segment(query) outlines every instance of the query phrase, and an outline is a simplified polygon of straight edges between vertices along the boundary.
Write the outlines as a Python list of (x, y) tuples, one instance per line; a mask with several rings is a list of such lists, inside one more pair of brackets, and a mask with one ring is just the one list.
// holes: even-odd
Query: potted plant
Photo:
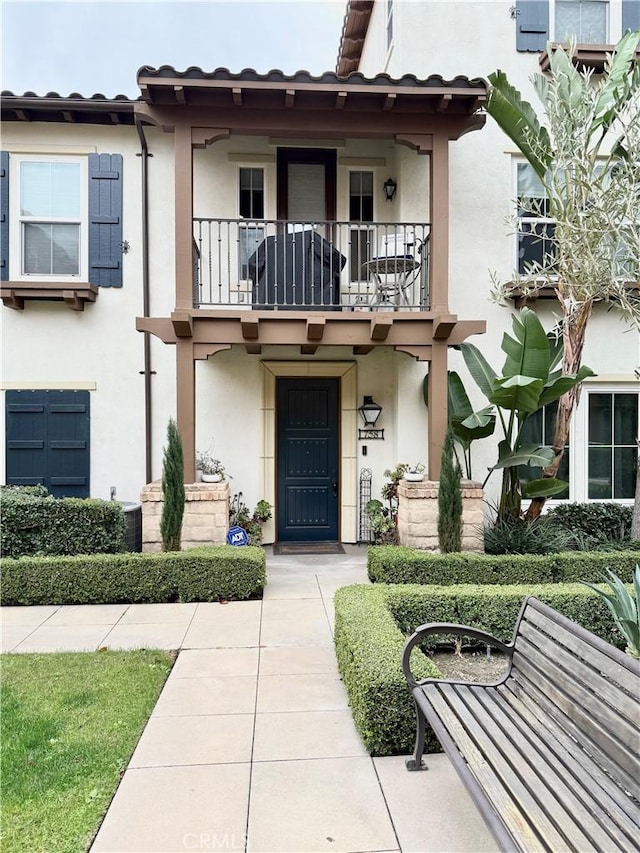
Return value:
[(196, 454), (196, 471), (201, 471), (201, 478), (203, 482), (219, 482), (225, 479), (226, 472), (225, 468), (220, 460), (213, 458), (212, 454), (208, 451), (202, 452), (198, 451)]
[(406, 481), (415, 482), (423, 481), (424, 477), (425, 465), (421, 463), (415, 463), (413, 464), (407, 464), (403, 476)]

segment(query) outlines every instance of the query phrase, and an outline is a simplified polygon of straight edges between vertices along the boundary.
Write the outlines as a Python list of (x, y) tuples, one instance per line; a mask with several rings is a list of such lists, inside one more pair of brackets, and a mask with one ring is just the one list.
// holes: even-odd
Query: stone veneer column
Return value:
[[(400, 544), (418, 549), (439, 551), (437, 524), (438, 520), (438, 482), (433, 481), (411, 482), (402, 480), (398, 486), (398, 529)], [(462, 551), (484, 552), (482, 529), (484, 517), (482, 486), (478, 483), (463, 479), (461, 484), (463, 504), (463, 524)]]
[[(228, 482), (224, 481), (219, 483), (202, 483), (185, 484), (185, 507), (182, 530), (182, 550), (205, 545), (219, 545), (226, 544), (226, 536), (229, 526), (229, 498), (230, 490)], [(162, 538), (160, 532), (160, 524), (164, 502), (161, 481), (156, 481), (144, 487), (141, 494), (142, 518), (143, 552), (162, 552)]]

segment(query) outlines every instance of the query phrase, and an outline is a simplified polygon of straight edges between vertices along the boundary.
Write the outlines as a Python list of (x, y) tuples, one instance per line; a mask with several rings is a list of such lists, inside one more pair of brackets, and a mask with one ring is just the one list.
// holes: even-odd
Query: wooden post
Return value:
[(177, 425), (182, 441), (184, 457), (184, 483), (191, 483), (195, 482), (195, 366), (192, 339), (177, 340), (176, 347), (176, 379)]
[(449, 141), (446, 135), (439, 133), (434, 135), (432, 152), (430, 158), (430, 211), (431, 233), (430, 277), (430, 310), (436, 313), (448, 313), (449, 207)]
[(446, 433), (448, 418), (447, 379), (447, 342), (438, 342), (434, 340), (432, 346), (432, 355), (429, 367), (428, 420), (428, 464), (429, 480), (438, 482), (440, 475), (441, 456)]

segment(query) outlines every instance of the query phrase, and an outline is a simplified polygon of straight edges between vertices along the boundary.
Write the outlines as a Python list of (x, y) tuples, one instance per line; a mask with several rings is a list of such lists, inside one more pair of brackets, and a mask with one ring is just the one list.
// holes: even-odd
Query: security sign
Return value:
[(244, 546), (248, 544), (248, 536), (246, 531), (240, 527), (236, 526), (230, 528), (227, 534), (227, 541), (229, 545), (236, 546)]

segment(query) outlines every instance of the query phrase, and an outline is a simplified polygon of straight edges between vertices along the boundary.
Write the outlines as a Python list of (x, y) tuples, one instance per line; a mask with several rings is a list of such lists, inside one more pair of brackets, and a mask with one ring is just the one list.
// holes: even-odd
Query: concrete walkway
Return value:
[(365, 548), (351, 547), (344, 556), (275, 557), (267, 550), (268, 581), (263, 601), (222, 604), (169, 604), (2, 608), (2, 651), (22, 652), (156, 647), (181, 651), (93, 844), (92, 853), (219, 851), (265, 853), (409, 851), (467, 851), (475, 853), (497, 849), (445, 755), (431, 756), (427, 773), (407, 773), (402, 757), (370, 759), (361, 742), (352, 720), (332, 649), (333, 593), (342, 585), (366, 581)]

